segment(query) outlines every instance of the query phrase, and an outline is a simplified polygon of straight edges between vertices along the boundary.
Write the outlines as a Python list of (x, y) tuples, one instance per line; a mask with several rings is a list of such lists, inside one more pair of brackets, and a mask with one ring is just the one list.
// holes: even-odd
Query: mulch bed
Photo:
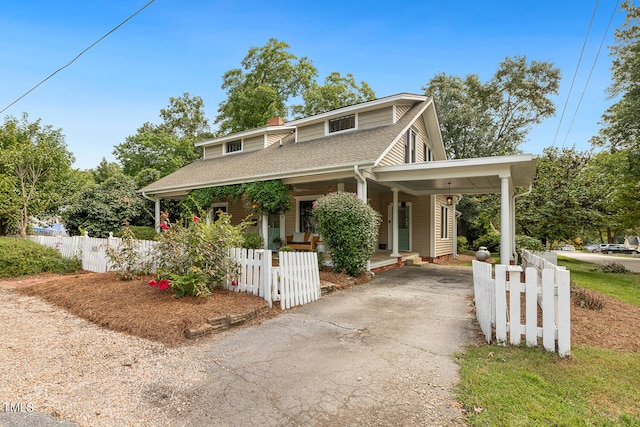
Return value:
[[(94, 273), (82, 272), (71, 275), (43, 275), (2, 280), (6, 283), (12, 282), (17, 291), (26, 295), (39, 297), (78, 316), (104, 327), (147, 339), (161, 342), (172, 347), (187, 342), (185, 331), (199, 328), (209, 319), (247, 315), (259, 311), (260, 315), (251, 320), (246, 324), (256, 324), (268, 318), (277, 316), (281, 311), (276, 302), (269, 311), (268, 304), (262, 298), (247, 293), (216, 289), (209, 298), (193, 297), (174, 298), (170, 289), (162, 291), (155, 287), (148, 286), (148, 277), (128, 281), (119, 280), (114, 273)], [(320, 275), (322, 282), (335, 284), (336, 290), (370, 281), (369, 276), (364, 274), (355, 279), (343, 274), (333, 272), (326, 268)], [(31, 287), (28, 283), (37, 283)]]
[[(169, 290), (162, 291), (147, 284), (148, 278), (130, 281), (119, 281), (113, 273), (88, 273), (59, 276), (43, 276), (30, 279), (34, 281), (45, 280), (34, 286), (16, 287), (16, 291), (41, 298), (78, 316), (110, 329), (175, 346), (187, 342), (185, 335), (187, 329), (200, 327), (208, 319), (227, 316), (236, 316), (264, 310), (268, 303), (256, 296), (219, 289), (209, 298), (186, 297), (179, 299), (174, 298)], [(603, 310), (595, 310), (572, 305), (571, 310), (572, 331), (571, 339), (573, 345), (585, 345), (625, 352), (640, 352), (640, 308), (590, 290), (605, 302)], [(334, 284), (337, 290), (370, 282), (370, 275), (362, 274), (357, 279), (325, 269), (320, 274), (321, 282)], [(282, 312), (275, 303), (273, 307), (247, 323), (255, 324)], [(466, 256), (461, 256), (456, 260), (441, 261), (437, 264), (455, 265), (468, 260)], [(27, 283), (29, 279), (22, 278), (17, 280)]]

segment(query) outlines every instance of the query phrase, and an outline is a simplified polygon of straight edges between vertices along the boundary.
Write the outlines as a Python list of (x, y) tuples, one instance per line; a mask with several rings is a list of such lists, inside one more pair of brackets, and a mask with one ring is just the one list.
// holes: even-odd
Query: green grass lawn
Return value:
[(591, 289), (614, 297), (618, 299), (635, 305), (640, 307), (640, 273), (626, 273), (622, 274), (606, 273), (602, 272), (598, 265), (576, 260), (558, 255), (558, 264), (567, 268), (571, 273), (571, 281), (583, 288)]
[[(564, 359), (538, 348), (514, 347), (503, 347), (495, 345), (471, 347), (458, 357), (461, 368), (461, 380), (458, 390), (458, 398), (469, 414), (469, 423), (474, 426), (640, 426), (640, 353), (625, 353), (585, 346), (572, 346), (571, 356)], [(580, 287), (592, 289), (640, 306), (640, 274), (634, 273), (614, 274), (601, 272), (596, 265), (569, 259), (559, 256), (559, 264), (567, 267), (571, 272), (571, 280)]]

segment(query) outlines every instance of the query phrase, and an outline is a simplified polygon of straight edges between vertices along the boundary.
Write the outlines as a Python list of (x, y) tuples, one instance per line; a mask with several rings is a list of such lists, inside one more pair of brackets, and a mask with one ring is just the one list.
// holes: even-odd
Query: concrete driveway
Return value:
[(558, 255), (566, 256), (566, 257), (601, 265), (609, 264), (614, 262), (622, 264), (629, 270), (636, 273), (640, 272), (640, 255), (611, 255), (599, 253), (568, 251), (558, 251)]
[(478, 331), (470, 303), (473, 291), (470, 268), (427, 265), (423, 267), (406, 267), (378, 274), (371, 283), (329, 295), (316, 302), (289, 311), (258, 326), (238, 330), (203, 345), (207, 353), (206, 378), (183, 396), (160, 397), (159, 393), (149, 392), (150, 403), (160, 408), (176, 425), (239, 426), (313, 426), (464, 425), (463, 412), (453, 404), (452, 388), (459, 381), (458, 368), (451, 355), (478, 339)]

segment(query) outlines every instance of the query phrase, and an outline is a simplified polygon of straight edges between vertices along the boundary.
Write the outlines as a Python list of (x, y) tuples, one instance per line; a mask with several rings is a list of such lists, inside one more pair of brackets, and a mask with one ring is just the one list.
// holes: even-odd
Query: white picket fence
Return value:
[[(82, 269), (94, 272), (103, 273), (114, 270), (109, 264), (105, 249), (109, 245), (117, 248), (121, 244), (122, 239), (111, 236), (108, 238), (96, 238), (85, 236), (55, 236), (29, 235), (29, 239), (42, 245), (58, 250), (63, 257), (71, 258), (76, 257), (82, 261)], [(153, 262), (153, 252), (156, 241), (138, 240), (137, 244), (143, 260), (151, 265)]]
[(279, 267), (272, 267), (272, 250), (233, 249), (231, 255), (240, 266), (240, 274), (238, 278), (227, 281), (227, 289), (239, 292), (248, 292), (261, 297), (267, 301), (271, 308), (273, 301), (279, 301), (282, 310), (311, 302), (320, 298), (320, 284), (317, 255), (315, 252), (279, 252)]
[[(535, 267), (527, 267), (525, 271), (525, 282), (521, 283), (520, 269), (502, 265), (495, 265), (495, 277), (492, 277), (492, 266), (488, 263), (473, 261), (473, 272), (476, 316), (487, 341), (492, 343), (495, 330), (495, 341), (500, 344), (520, 344), (524, 338), (526, 345), (530, 347), (538, 345), (538, 339), (541, 338), (543, 347), (549, 351), (556, 352), (562, 357), (570, 355), (570, 271), (549, 267), (545, 268), (539, 273)], [(538, 309), (541, 309), (541, 325), (538, 321)], [(520, 309), (524, 298), (524, 312)]]
[[(280, 301), (281, 309), (287, 309), (320, 299), (320, 284), (317, 255), (315, 252), (279, 252), (280, 267), (272, 267), (272, 250), (253, 250), (234, 248), (230, 254), (239, 265), (241, 272), (234, 287), (230, 279), (227, 284), (227, 288), (234, 291), (251, 293), (265, 299), (271, 308), (273, 301)], [(62, 256), (69, 258), (76, 257), (82, 260), (82, 270), (102, 273), (113, 271), (106, 253), (107, 245), (118, 247), (123, 239), (111, 237), (105, 239), (82, 236), (65, 237), (61, 236), (39, 236), (27, 236), (32, 241), (58, 250)], [(137, 240), (143, 261), (153, 268), (155, 241)]]

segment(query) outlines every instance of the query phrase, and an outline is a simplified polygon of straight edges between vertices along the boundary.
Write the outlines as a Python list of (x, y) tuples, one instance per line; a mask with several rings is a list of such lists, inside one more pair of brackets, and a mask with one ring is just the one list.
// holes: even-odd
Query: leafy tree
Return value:
[(227, 93), (227, 99), (220, 104), (215, 122), (219, 125), (219, 131), (224, 134), (262, 127), (273, 117), (286, 117), (288, 112), (287, 101), (302, 94), (311, 86), (317, 74), (317, 70), (306, 57), (299, 58), (287, 51), (289, 45), (271, 37), (264, 47), (251, 47), (241, 63), (243, 67), (229, 70), (224, 74), (222, 87)]
[[(612, 149), (624, 147), (631, 148), (631, 154), (640, 158), (640, 123), (638, 119), (640, 113), (640, 6), (635, 6), (632, 1), (627, 0), (622, 2), (622, 8), (625, 12), (625, 22), (615, 31), (615, 44), (611, 48), (611, 55), (615, 57), (612, 66), (612, 78), (613, 82), (609, 89), (610, 98), (619, 97), (618, 101), (605, 111), (602, 120), (603, 126), (598, 137), (592, 139), (592, 143), (597, 146), (610, 145)], [(636, 166), (635, 173), (640, 172), (639, 162), (633, 162)]]
[(163, 120), (161, 127), (169, 134), (174, 135), (180, 139), (190, 139), (194, 141), (212, 136), (208, 120), (204, 113), (204, 103), (201, 97), (197, 96), (192, 96), (188, 93), (184, 93), (181, 97), (170, 97), (169, 104), (167, 108), (160, 110), (160, 116)]
[(325, 80), (325, 84), (321, 86), (314, 82), (303, 94), (304, 105), (298, 105), (292, 107), (293, 114), (297, 117), (304, 117), (318, 114), (346, 106), (352, 105), (376, 99), (375, 93), (367, 83), (362, 81), (359, 87), (355, 81), (354, 76), (350, 73), (344, 77), (338, 72), (332, 72)]
[(53, 203), (59, 200), (60, 194), (64, 193), (65, 180), (70, 176), (72, 170), (73, 156), (67, 149), (61, 130), (42, 124), (40, 119), (30, 123), (26, 112), (20, 120), (8, 116), (0, 130), (0, 195), (3, 202), (0, 206), (0, 216), (6, 228), (13, 226), (17, 228), (22, 237), (26, 237), (30, 215), (39, 215), (47, 211)]
[(588, 224), (599, 233), (601, 242), (616, 243), (616, 237), (627, 230), (631, 230), (640, 223), (640, 206), (637, 196), (640, 192), (640, 183), (637, 178), (630, 173), (629, 160), (629, 149), (612, 152), (600, 152), (590, 159), (583, 171), (581, 177), (592, 207), (597, 213), (594, 220)]
[(472, 74), (462, 78), (441, 73), (432, 78), (423, 89), (427, 95), (433, 96), (438, 110), (439, 119), (449, 158), (469, 158), (511, 154), (517, 152), (518, 148), (526, 139), (528, 133), (533, 125), (541, 123), (544, 118), (552, 116), (555, 112), (555, 107), (549, 97), (558, 93), (560, 75), (560, 71), (548, 62), (532, 61), (528, 63), (526, 57), (517, 56), (514, 58), (506, 57), (490, 81), (482, 83), (477, 75)]
[(331, 256), (335, 271), (343, 271), (352, 276), (356, 276), (365, 270), (368, 261), (374, 253), (378, 234), (378, 229), (381, 219), (379, 214), (369, 205), (365, 203), (352, 193), (342, 192), (337, 192), (320, 197), (316, 202), (313, 209), (313, 215), (317, 222), (318, 230), (321, 234)]
[(90, 171), (92, 175), (94, 182), (99, 184), (105, 181), (109, 178), (115, 175), (122, 173), (122, 167), (118, 163), (114, 162), (109, 162), (103, 157), (99, 165), (95, 168)]
[(201, 157), (202, 153), (201, 149), (194, 146), (195, 142), (213, 136), (209, 131), (209, 125), (203, 110), (204, 106), (202, 98), (185, 93), (182, 97), (177, 98), (171, 97), (169, 105), (166, 109), (161, 109), (160, 116), (163, 120), (162, 124), (157, 125), (146, 122), (137, 131), (135, 135), (128, 136), (123, 143), (115, 146), (114, 154), (123, 166), (123, 172), (127, 175), (134, 177), (145, 169), (152, 168), (157, 170), (163, 176), (167, 175)]
[(64, 212), (67, 230), (72, 234), (79, 234), (83, 231), (88, 232), (91, 237), (107, 237), (110, 232), (118, 232), (126, 222), (135, 225), (152, 225), (152, 217), (145, 209), (145, 201), (136, 192), (135, 178), (120, 174), (111, 177), (102, 183), (93, 186), (84, 191), (79, 199)]
[(127, 137), (124, 143), (115, 146), (114, 154), (123, 166), (123, 171), (126, 175), (134, 177), (145, 169), (152, 168), (160, 172), (161, 176), (165, 176), (190, 163), (201, 155), (194, 148), (193, 141), (189, 139), (180, 139), (176, 136), (169, 133), (161, 127), (146, 124), (139, 129), (135, 135)]
[(538, 238), (547, 246), (553, 241), (566, 240), (572, 240), (577, 237), (583, 232), (585, 225), (596, 222), (600, 216), (593, 206), (593, 201), (589, 196), (582, 174), (591, 157), (591, 153), (577, 151), (574, 147), (561, 149), (549, 147), (545, 149), (543, 154), (538, 161), (537, 170), (531, 194), (517, 199), (517, 225), (526, 235)]

